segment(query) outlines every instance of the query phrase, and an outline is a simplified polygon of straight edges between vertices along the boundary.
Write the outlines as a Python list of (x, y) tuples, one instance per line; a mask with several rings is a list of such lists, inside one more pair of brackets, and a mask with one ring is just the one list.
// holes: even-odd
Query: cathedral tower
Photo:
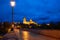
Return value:
[(23, 22), (25, 25), (26, 21), (26, 18), (24, 17)]

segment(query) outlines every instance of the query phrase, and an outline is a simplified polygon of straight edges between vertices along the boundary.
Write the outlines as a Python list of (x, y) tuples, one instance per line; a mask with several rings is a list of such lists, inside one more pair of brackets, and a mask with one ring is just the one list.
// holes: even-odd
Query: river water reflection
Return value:
[(51, 38), (43, 35), (41, 35), (34, 33), (27, 31), (23, 31), (19, 30), (21, 31), (20, 36), (20, 40), (57, 40), (55, 38)]
[[(58, 40), (58, 39), (51, 37), (45, 36), (47, 35), (38, 34), (35, 32), (30, 31), (30, 30), (27, 31), (23, 30), (25, 31), (18, 29), (14, 29), (14, 32), (9, 33), (4, 36), (4, 37), (8, 37), (10, 40), (13, 36), (14, 40), (16, 38), (19, 40)], [(36, 31), (38, 30), (34, 30), (32, 31)], [(41, 33), (41, 32), (40, 31), (40, 33)], [(59, 38), (59, 40), (60, 40), (60, 39)]]
[(29, 40), (29, 32), (27, 31), (22, 31), (22, 36), (23, 40)]

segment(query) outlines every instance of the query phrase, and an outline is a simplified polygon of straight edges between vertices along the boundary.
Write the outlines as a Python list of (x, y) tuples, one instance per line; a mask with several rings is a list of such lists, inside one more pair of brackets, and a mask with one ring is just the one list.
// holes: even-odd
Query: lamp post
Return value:
[(16, 1), (12, 0), (10, 2), (10, 4), (12, 8), (12, 24), (14, 21), (14, 10), (15, 2)]
[(10, 2), (10, 4), (12, 8), (12, 28), (14, 28), (14, 10), (15, 2), (16, 1), (12, 0)]

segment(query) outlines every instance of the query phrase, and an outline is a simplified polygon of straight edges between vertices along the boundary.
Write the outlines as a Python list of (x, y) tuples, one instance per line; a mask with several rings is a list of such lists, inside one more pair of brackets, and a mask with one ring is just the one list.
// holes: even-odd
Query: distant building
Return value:
[(27, 21), (25, 17), (24, 16), (23, 23), (24, 24), (29, 24), (27, 25), (34, 24), (38, 24), (36, 22), (32, 21), (32, 19), (29, 20), (31, 21)]

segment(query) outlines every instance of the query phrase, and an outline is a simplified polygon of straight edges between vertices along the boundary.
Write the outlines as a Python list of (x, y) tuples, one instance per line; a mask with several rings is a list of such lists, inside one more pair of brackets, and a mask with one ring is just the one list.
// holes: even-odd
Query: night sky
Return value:
[[(17, 22), (22, 22), (24, 17), (26, 17), (29, 22), (29, 19), (31, 19), (36, 22), (39, 23), (48, 23), (52, 21), (52, 22), (56, 22), (60, 21), (60, 0), (15, 0), (16, 4), (14, 8), (14, 21)], [(12, 9), (10, 5), (10, 0), (0, 0), (0, 21), (5, 22), (6, 21), (11, 22), (12, 20)]]

